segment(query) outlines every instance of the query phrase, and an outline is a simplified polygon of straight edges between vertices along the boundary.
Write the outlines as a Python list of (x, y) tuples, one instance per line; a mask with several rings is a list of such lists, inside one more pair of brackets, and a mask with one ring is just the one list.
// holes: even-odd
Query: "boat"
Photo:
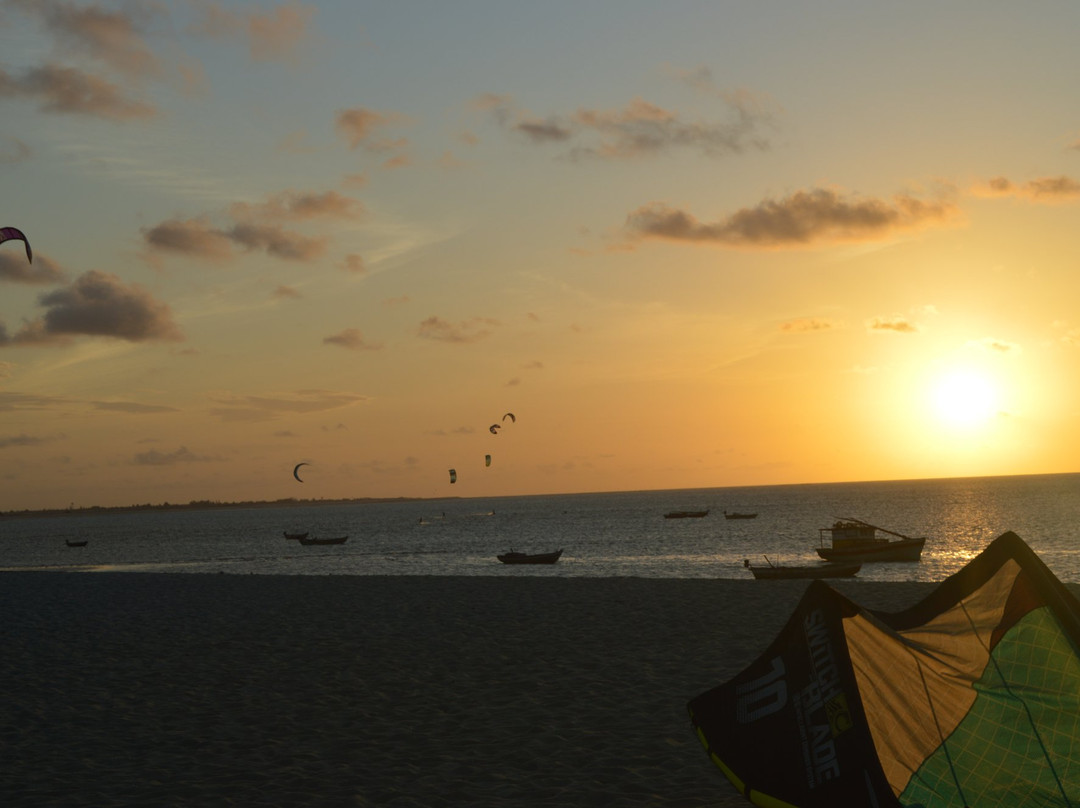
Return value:
[(71, 547), (84, 547), (88, 545), (88, 540), (80, 540), (74, 541), (65, 539), (66, 546)]
[(289, 540), (302, 540), (307, 538), (309, 534), (308, 532), (300, 533), (293, 533), (283, 532), (284, 537)]
[(769, 566), (751, 566), (749, 559), (744, 559), (744, 566), (751, 571), (755, 579), (813, 579), (851, 577), (855, 576), (861, 568), (861, 563), (839, 562), (827, 562), (810, 565), (786, 566), (775, 564), (765, 556)]
[[(821, 545), (817, 549), (818, 555), (827, 561), (874, 562), (904, 562), (919, 561), (926, 541), (925, 537), (915, 538), (881, 528), (861, 520), (849, 517), (840, 517), (831, 527), (818, 529)], [(877, 536), (878, 531), (898, 538), (892, 539)], [(825, 533), (830, 534), (830, 545), (825, 547)]]
[(744, 513), (734, 512), (730, 513), (724, 510), (724, 515), (726, 519), (753, 519), (757, 517), (758, 513)]
[(496, 559), (505, 564), (552, 564), (558, 561), (563, 551), (562, 549), (549, 553), (533, 554), (528, 554), (514, 551), (512, 549), (509, 553), (498, 555)]
[(320, 538), (316, 537), (310, 538), (306, 538), (306, 533), (304, 538), (298, 538), (299, 543), (304, 546), (340, 545), (344, 543), (348, 539), (348, 535), (339, 537), (327, 538)]
[(670, 519), (679, 518), (701, 518), (707, 516), (710, 511), (707, 509), (703, 511), (673, 511), (664, 514), (664, 518)]

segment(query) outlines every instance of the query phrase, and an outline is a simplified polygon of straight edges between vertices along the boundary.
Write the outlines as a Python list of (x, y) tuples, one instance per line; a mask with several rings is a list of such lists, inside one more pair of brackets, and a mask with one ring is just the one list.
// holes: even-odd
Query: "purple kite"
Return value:
[(32, 264), (32, 251), (28, 240), (22, 231), (13, 227), (0, 227), (0, 243), (9, 240), (17, 239), (23, 241), (25, 245), (26, 253), (28, 259)]

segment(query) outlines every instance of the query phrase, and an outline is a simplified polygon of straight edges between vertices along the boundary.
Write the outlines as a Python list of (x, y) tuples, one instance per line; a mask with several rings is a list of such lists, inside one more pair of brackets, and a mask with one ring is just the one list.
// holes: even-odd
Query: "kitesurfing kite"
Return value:
[(491, 463), (491, 455), (486, 453), (485, 458), (485, 465), (486, 467), (490, 467)]
[(450, 483), (453, 484), (457, 482), (457, 476), (456, 469), (451, 468), (450, 470), (449, 468)]
[(497, 424), (493, 424), (489, 427), (489, 431), (493, 434), (498, 434), (497, 430), (501, 428), (499, 424), (495, 423)]
[(784, 629), (764, 653), (738, 676), (688, 702), (691, 721), (711, 760), (752, 804), (780, 808), (824, 806), (878, 806), (882, 808), (1015, 808), (1019, 806), (1080, 806), (1080, 603), (1016, 534), (1009, 532), (995, 540), (982, 553), (911, 608), (893, 614), (861, 607), (820, 580), (812, 581)]
[(503, 415), (502, 419), (504, 422), (508, 416), (513, 424), (516, 422), (516, 417), (512, 412), (508, 412)]
[(26, 254), (29, 262), (32, 263), (32, 252), (30, 244), (27, 238), (23, 232), (17, 228), (13, 227), (0, 227), (0, 243), (9, 240), (21, 240), (24, 242)]
[(301, 466), (310, 465), (310, 464), (305, 462), (301, 462), (296, 465), (293, 470), (293, 475), (296, 480), (302, 483), (304, 481), (299, 477), (298, 471)]

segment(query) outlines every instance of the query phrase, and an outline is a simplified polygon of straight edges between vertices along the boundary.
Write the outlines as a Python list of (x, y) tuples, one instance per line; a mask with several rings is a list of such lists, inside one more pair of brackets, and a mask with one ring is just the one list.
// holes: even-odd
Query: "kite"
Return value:
[(456, 483), (457, 479), (456, 469), (449, 469), (450, 483), (452, 484)]
[(303, 481), (299, 476), (298, 471), (301, 466), (310, 465), (310, 464), (305, 462), (301, 462), (296, 465), (293, 470), (293, 475), (296, 480), (302, 483)]
[(499, 424), (495, 423), (497, 424), (493, 424), (489, 427), (489, 431), (493, 434), (497, 435), (498, 434), (497, 430), (501, 428)]
[(1080, 806), (1080, 602), (1014, 532), (999, 536), (979, 555), (911, 608), (894, 613), (862, 608), (823, 581), (813, 580), (781, 633), (758, 659), (729, 681), (689, 701), (690, 719), (711, 760), (753, 805), (780, 807), (836, 806), (1013, 808), (1017, 806)]
[(491, 463), (491, 456), (492, 455), (489, 454), (485, 455), (485, 465), (486, 467), (490, 467)]
[(516, 417), (512, 412), (508, 412), (503, 415), (502, 419), (504, 422), (508, 416), (513, 424), (516, 422)]
[(0, 243), (9, 240), (21, 240), (24, 242), (26, 254), (29, 262), (32, 263), (32, 252), (30, 244), (24, 233), (20, 230), (14, 227), (0, 227)]

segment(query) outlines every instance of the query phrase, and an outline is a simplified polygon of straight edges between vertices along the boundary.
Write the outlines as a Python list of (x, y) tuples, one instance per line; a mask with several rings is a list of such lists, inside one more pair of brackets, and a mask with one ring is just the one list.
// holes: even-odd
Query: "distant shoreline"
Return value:
[(123, 506), (92, 506), (0, 512), (0, 520), (18, 518), (38, 518), (68, 516), (88, 516), (140, 512), (248, 509), (282, 507), (316, 507), (333, 505), (373, 504), (382, 503), (456, 500), (461, 497), (387, 497), (379, 498), (307, 499), (285, 498), (269, 501), (220, 502), (207, 500), (191, 501), (185, 504), (178, 503), (142, 504)]

